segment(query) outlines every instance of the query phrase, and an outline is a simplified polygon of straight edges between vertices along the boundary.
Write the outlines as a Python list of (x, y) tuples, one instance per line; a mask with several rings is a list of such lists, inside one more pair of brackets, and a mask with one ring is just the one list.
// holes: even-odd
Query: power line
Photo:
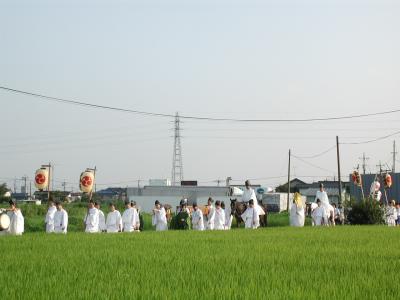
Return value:
[(319, 166), (312, 163), (308, 162), (305, 160), (292, 154), (291, 156), (303, 162), (304, 163), (309, 165), (315, 168), (325, 171), (332, 173), (330, 174), (335, 174), (335, 172), (333, 172), (330, 170)]
[[(296, 158), (305, 159), (311, 159), (319, 157), (333, 150), (334, 149), (336, 149), (336, 145), (333, 145), (333, 146), (322, 152), (311, 156), (296, 156)], [(294, 156), (293, 154), (292, 156)]]
[(400, 131), (397, 131), (391, 134), (380, 137), (374, 139), (361, 142), (342, 142), (339, 144), (344, 145), (353, 145), (366, 144), (371, 143), (385, 139), (386, 139), (393, 136), (400, 134)]
[[(142, 111), (130, 109), (108, 106), (89, 103), (75, 100), (71, 100), (62, 98), (49, 96), (11, 88), (0, 85), (0, 89), (10, 92), (39, 98), (43, 100), (67, 104), (80, 106), (99, 109), (103, 109), (127, 113), (131, 113), (148, 116), (157, 117), (175, 118), (176, 115), (170, 114)], [(200, 117), (184, 115), (179, 116), (182, 119), (186, 119), (206, 121), (217, 121), (240, 122), (284, 122), (288, 123), (299, 122), (331, 121), (338, 120), (361, 118), (391, 114), (400, 112), (400, 109), (386, 111), (373, 113), (352, 115), (321, 118), (290, 119), (247, 119), (225, 118)]]

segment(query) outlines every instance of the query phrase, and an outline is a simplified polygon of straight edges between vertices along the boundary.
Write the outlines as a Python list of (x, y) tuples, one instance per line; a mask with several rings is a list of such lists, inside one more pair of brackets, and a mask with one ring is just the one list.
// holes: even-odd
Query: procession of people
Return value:
[[(171, 217), (170, 208), (166, 209), (159, 200), (155, 201), (151, 214), (151, 222), (156, 231), (166, 231), (170, 228), (184, 230), (191, 229), (196, 231), (211, 230), (231, 230), (234, 214), (232, 207), (219, 200), (215, 201), (209, 196), (206, 206), (200, 207), (195, 201), (189, 208), (187, 199), (182, 199), (174, 217)], [(135, 202), (125, 202), (125, 210), (121, 213), (113, 202), (109, 204), (109, 211), (106, 215), (102, 210), (100, 203), (89, 200), (87, 211), (83, 220), (84, 229), (85, 233), (99, 233), (140, 232), (144, 225)], [(334, 226), (338, 224), (344, 224), (344, 210), (341, 205), (331, 204), (322, 182), (315, 196), (315, 201), (310, 204), (311, 226)], [(266, 213), (259, 204), (255, 192), (251, 187), (250, 182), (246, 181), (242, 199), (245, 209), (239, 216), (243, 222), (246, 229), (256, 229), (260, 227), (260, 217)], [(68, 214), (61, 202), (56, 202), (50, 199), (48, 203), (48, 208), (44, 220), (46, 233), (57, 233), (66, 234), (68, 230)], [(296, 192), (293, 197), (293, 202), (289, 210), (289, 225), (295, 227), (304, 227), (307, 208), (300, 194)], [(10, 220), (9, 228), (6, 232), (13, 235), (21, 235), (24, 231), (24, 217), (14, 201), (10, 201), (10, 208), (6, 210)], [(400, 226), (400, 203), (391, 200), (384, 209), (384, 216), (387, 226)]]

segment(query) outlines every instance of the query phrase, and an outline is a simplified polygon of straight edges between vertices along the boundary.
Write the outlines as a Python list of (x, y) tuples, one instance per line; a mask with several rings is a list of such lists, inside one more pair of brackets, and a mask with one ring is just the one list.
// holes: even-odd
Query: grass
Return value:
[(19, 237), (0, 237), (0, 250), (2, 261), (0, 299), (207, 299), (398, 299), (398, 271), (400, 267), (400, 229), (381, 226), (368, 226), (362, 227), (338, 226), (334, 228), (310, 228), (274, 227), (256, 230), (236, 230), (221, 232), (195, 232), (191, 231), (147, 232), (136, 234), (98, 234), (70, 233), (66, 236), (40, 233), (29, 233)]

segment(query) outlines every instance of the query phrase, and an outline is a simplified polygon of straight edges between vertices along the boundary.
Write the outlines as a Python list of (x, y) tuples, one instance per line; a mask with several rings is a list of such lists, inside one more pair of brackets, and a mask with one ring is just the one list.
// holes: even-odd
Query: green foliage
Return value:
[(0, 183), (0, 203), (7, 202), (10, 200), (8, 197), (4, 197), (5, 194), (8, 190), (6, 183), (2, 183), (1, 185)]
[(355, 225), (367, 225), (380, 224), (384, 224), (384, 211), (380, 206), (379, 202), (371, 198), (368, 198), (361, 201), (356, 201), (352, 200), (348, 205), (349, 207), (349, 211), (347, 215), (347, 219), (350, 224)]
[(255, 230), (241, 230), (205, 232), (183, 231), (101, 234), (70, 233), (63, 235), (31, 233), (18, 237), (10, 236), (0, 237), (0, 247), (3, 274), (1, 282), (0, 299), (201, 299), (398, 299), (398, 285), (393, 278), (397, 278), (396, 258), (400, 256), (400, 229), (383, 226), (338, 226), (334, 228), (313, 227), (299, 228), (284, 227)]

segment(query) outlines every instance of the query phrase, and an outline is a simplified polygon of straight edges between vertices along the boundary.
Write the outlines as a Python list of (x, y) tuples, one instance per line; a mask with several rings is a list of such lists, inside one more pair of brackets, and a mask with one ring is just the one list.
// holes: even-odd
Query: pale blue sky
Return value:
[[(400, 82), (400, 6), (397, 1), (323, 1), (256, 1), (2, 1), (0, 5), (0, 85), (65, 98), (147, 111), (218, 117), (265, 118), (304, 118), (366, 113), (399, 108)], [(40, 101), (36, 99), (0, 91), (2, 140), (0, 150), (0, 178), (20, 177), (25, 174), (31, 177), (40, 164), (50, 161), (56, 164), (55, 175), (56, 181), (76, 182), (79, 174), (84, 168), (98, 165), (98, 183), (114, 183), (135, 180), (170, 177), (173, 139), (170, 120), (95, 110)], [(286, 158), (288, 147), (298, 155), (313, 155), (334, 145), (336, 133), (345, 141), (360, 141), (392, 133), (400, 128), (399, 114), (383, 117), (349, 121), (305, 124), (238, 124), (185, 121), (182, 141), (185, 178), (209, 181), (230, 176), (237, 179), (285, 176), (287, 165)], [(370, 158), (370, 169), (374, 172), (379, 161), (390, 161), (392, 138), (382, 142), (360, 146), (342, 146), (343, 174), (349, 174), (364, 150)], [(310, 162), (328, 170), (324, 171), (294, 160), (294, 173), (299, 176), (332, 176), (336, 173), (335, 153), (331, 152)], [(285, 182), (284, 177), (258, 181), (266, 186)]]

